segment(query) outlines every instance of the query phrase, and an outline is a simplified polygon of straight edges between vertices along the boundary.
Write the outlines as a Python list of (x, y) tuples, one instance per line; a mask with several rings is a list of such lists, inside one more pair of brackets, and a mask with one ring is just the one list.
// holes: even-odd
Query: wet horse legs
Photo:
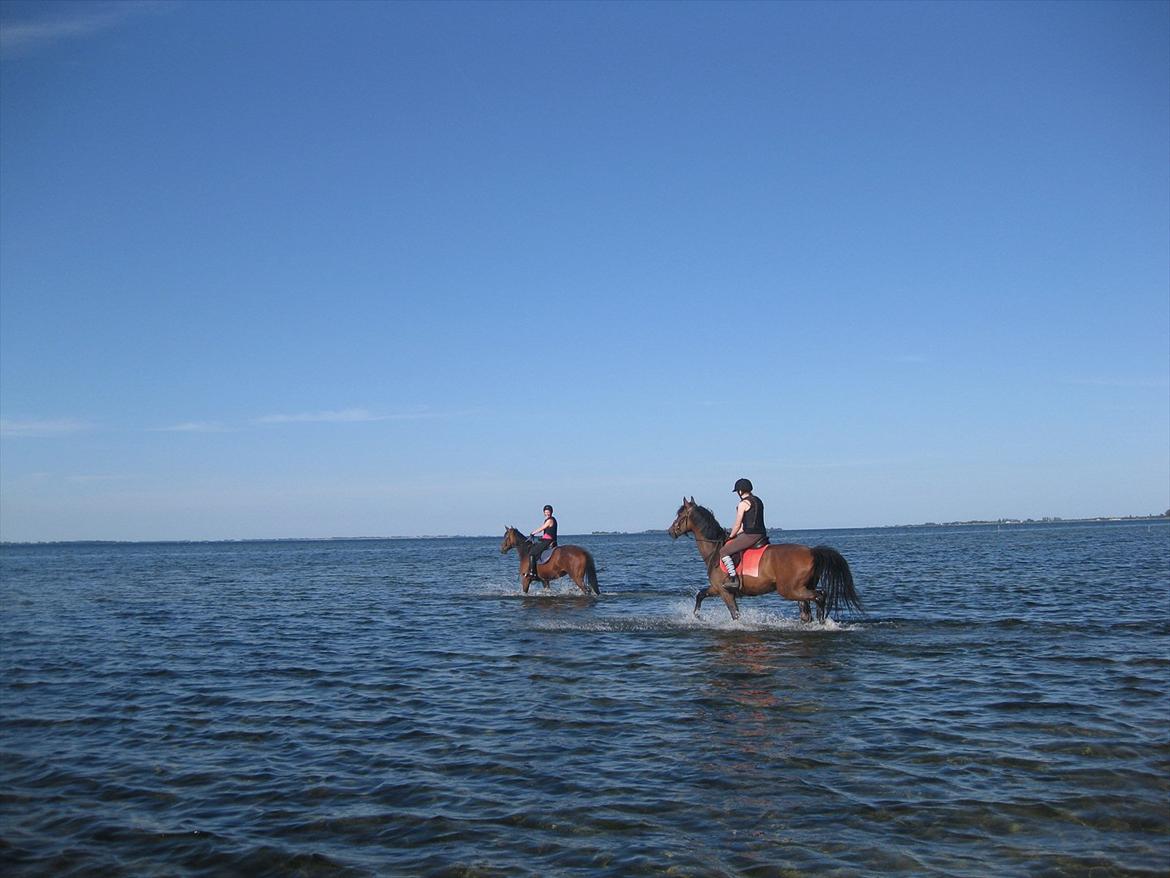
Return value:
[[(719, 588), (715, 590), (723, 599), (728, 608), (733, 619), (738, 619), (740, 615), (737, 606), (734, 595), (725, 588)], [(697, 591), (693, 615), (698, 618), (700, 607), (704, 599), (711, 596), (712, 586)]]
[[(807, 623), (812, 621), (811, 604), (810, 600), (801, 600), (799, 603), (801, 621)], [(824, 596), (818, 593), (815, 599), (817, 610), (817, 621), (823, 623), (826, 615), (825, 610), (825, 601)]]

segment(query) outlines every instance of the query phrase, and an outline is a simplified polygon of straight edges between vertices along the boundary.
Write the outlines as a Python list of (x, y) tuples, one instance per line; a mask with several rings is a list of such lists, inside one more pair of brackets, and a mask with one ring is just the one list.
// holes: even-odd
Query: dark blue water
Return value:
[(716, 599), (697, 621), (689, 613), (703, 570), (693, 542), (652, 535), (569, 538), (595, 553), (604, 594), (589, 600), (563, 579), (549, 596), (520, 596), (515, 554), (499, 557), (499, 539), (155, 545), (4, 546), (0, 551), (0, 867), (6, 875), (613, 875), (810, 875), (1170, 875), (1170, 525), (1137, 523), (789, 533), (786, 539), (835, 545), (850, 562), (869, 615), (826, 625), (800, 625), (796, 606), (772, 596), (745, 600), (738, 624)]

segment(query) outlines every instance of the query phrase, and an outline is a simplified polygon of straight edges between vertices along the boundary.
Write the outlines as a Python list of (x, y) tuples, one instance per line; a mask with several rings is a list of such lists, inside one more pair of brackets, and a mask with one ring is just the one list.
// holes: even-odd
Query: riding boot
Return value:
[(730, 556), (722, 556), (720, 560), (729, 578), (726, 588), (733, 591), (740, 591), (740, 583), (736, 573), (734, 562)]

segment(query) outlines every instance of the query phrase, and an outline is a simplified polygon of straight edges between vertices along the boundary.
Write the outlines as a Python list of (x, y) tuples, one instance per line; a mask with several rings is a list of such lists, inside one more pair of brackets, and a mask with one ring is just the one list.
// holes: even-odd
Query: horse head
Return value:
[(668, 533), (674, 540), (692, 530), (691, 514), (696, 506), (693, 496), (689, 501), (684, 495), (681, 505), (678, 510), (674, 521), (668, 529)]
[(500, 555), (504, 554), (509, 550), (522, 544), (522, 540), (516, 528), (511, 526), (505, 528), (504, 537), (500, 549)]

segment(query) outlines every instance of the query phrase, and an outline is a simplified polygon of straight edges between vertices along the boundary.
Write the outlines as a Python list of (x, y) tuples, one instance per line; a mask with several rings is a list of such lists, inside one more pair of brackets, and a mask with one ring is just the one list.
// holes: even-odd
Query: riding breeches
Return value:
[(551, 548), (555, 548), (555, 541), (539, 539), (535, 543), (529, 557), (529, 563), (530, 571), (535, 574), (540, 557)]
[(766, 535), (751, 533), (741, 533), (724, 544), (720, 551), (720, 556), (732, 556), (752, 547)]

